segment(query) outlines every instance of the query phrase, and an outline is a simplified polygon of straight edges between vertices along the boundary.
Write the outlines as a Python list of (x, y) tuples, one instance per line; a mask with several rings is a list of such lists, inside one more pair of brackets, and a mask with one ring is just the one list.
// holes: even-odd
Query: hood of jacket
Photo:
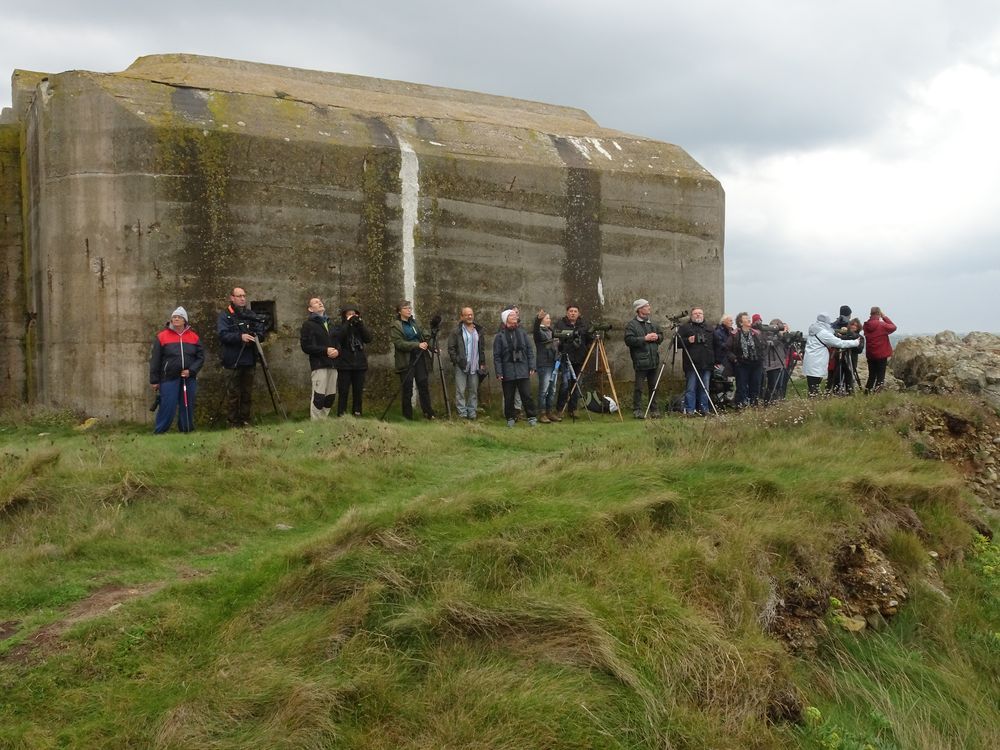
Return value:
[(825, 313), (819, 313), (815, 322), (809, 326), (808, 333), (810, 335), (816, 335), (820, 330), (824, 329), (830, 331), (832, 331), (829, 314)]

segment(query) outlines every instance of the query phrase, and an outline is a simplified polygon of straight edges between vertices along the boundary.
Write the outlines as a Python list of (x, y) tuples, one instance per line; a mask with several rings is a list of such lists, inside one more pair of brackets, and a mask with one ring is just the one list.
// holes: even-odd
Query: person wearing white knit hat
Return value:
[(501, 313), (503, 329), (495, 335), (493, 342), (493, 356), (495, 373), (501, 384), (504, 396), (504, 414), (509, 428), (514, 426), (516, 417), (514, 401), (514, 394), (519, 392), (529, 426), (537, 426), (537, 415), (531, 392), (531, 377), (535, 371), (535, 351), (526, 333), (519, 325), (519, 314), (510, 308)]
[[(650, 320), (651, 306), (648, 300), (639, 297), (632, 304), (634, 317), (624, 325), (624, 340), (629, 350), (635, 372), (634, 380), (633, 401), (634, 416), (638, 419), (644, 418), (646, 411), (643, 407), (643, 382), (645, 380), (650, 399), (653, 398), (658, 367), (660, 363), (659, 346), (664, 338), (662, 328)], [(655, 418), (659, 416), (659, 410), (655, 403), (650, 403), (649, 408), (650, 415)]]
[(170, 320), (154, 339), (151, 349), (149, 369), (151, 387), (156, 394), (154, 432), (160, 434), (169, 431), (176, 415), (180, 432), (191, 432), (194, 428), (194, 410), (197, 387), (196, 377), (204, 362), (204, 351), (198, 335), (188, 324), (188, 314), (184, 307), (178, 306), (171, 314)]

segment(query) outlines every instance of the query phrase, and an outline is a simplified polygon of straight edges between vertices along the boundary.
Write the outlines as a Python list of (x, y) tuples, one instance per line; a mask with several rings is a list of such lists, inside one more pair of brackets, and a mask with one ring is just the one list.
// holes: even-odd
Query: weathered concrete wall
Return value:
[[(296, 339), (309, 295), (323, 295), (329, 308), (357, 299), (377, 334), (371, 363), (384, 371), (390, 358), (386, 332), (397, 298), (412, 297), (422, 321), (437, 311), (452, 321), (463, 303), (475, 306), (488, 330), (494, 330), (501, 307), (512, 302), (561, 314), (566, 300), (579, 301), (587, 317), (624, 321), (636, 296), (648, 297), (662, 314), (702, 303), (712, 315), (721, 309), (724, 198), (720, 183), (676, 146), (602, 129), (579, 110), (401, 83), (186, 56), (142, 58), (123, 74), (65, 73), (40, 80), (24, 114), (30, 313), (36, 316), (37, 335), (29, 347), (38, 401), (127, 419), (146, 419), (146, 360), (152, 335), (177, 303), (186, 306), (211, 352), (202, 380), (202, 406), (213, 405), (220, 381), (213, 322), (232, 285), (246, 286), (250, 298), (276, 304), (278, 329), (268, 345), (268, 357), (287, 405), (303, 407), (308, 391), (308, 371)], [(614, 364), (630, 375), (620, 334), (608, 340)]]
[(24, 353), (26, 326), (25, 283), (21, 213), (20, 127), (16, 124), (0, 124), (0, 407), (7, 407), (27, 401), (26, 374)]

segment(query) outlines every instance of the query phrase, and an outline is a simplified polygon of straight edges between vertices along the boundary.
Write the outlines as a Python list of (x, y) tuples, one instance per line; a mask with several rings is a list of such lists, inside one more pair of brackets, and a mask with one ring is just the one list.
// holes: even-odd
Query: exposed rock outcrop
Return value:
[(942, 393), (964, 392), (980, 396), (996, 407), (1000, 407), (1000, 336), (991, 333), (973, 332), (961, 337), (949, 330), (933, 336), (907, 338), (899, 343), (890, 362), (893, 374), (907, 387), (927, 392)]

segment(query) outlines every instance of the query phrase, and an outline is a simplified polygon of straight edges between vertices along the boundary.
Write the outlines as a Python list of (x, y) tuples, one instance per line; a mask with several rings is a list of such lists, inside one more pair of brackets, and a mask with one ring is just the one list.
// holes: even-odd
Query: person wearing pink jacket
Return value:
[(868, 376), (864, 392), (871, 393), (880, 390), (884, 383), (887, 362), (893, 352), (889, 337), (898, 328), (878, 306), (873, 306), (870, 312), (870, 318), (864, 323), (863, 328), (867, 343), (866, 354), (868, 369)]

